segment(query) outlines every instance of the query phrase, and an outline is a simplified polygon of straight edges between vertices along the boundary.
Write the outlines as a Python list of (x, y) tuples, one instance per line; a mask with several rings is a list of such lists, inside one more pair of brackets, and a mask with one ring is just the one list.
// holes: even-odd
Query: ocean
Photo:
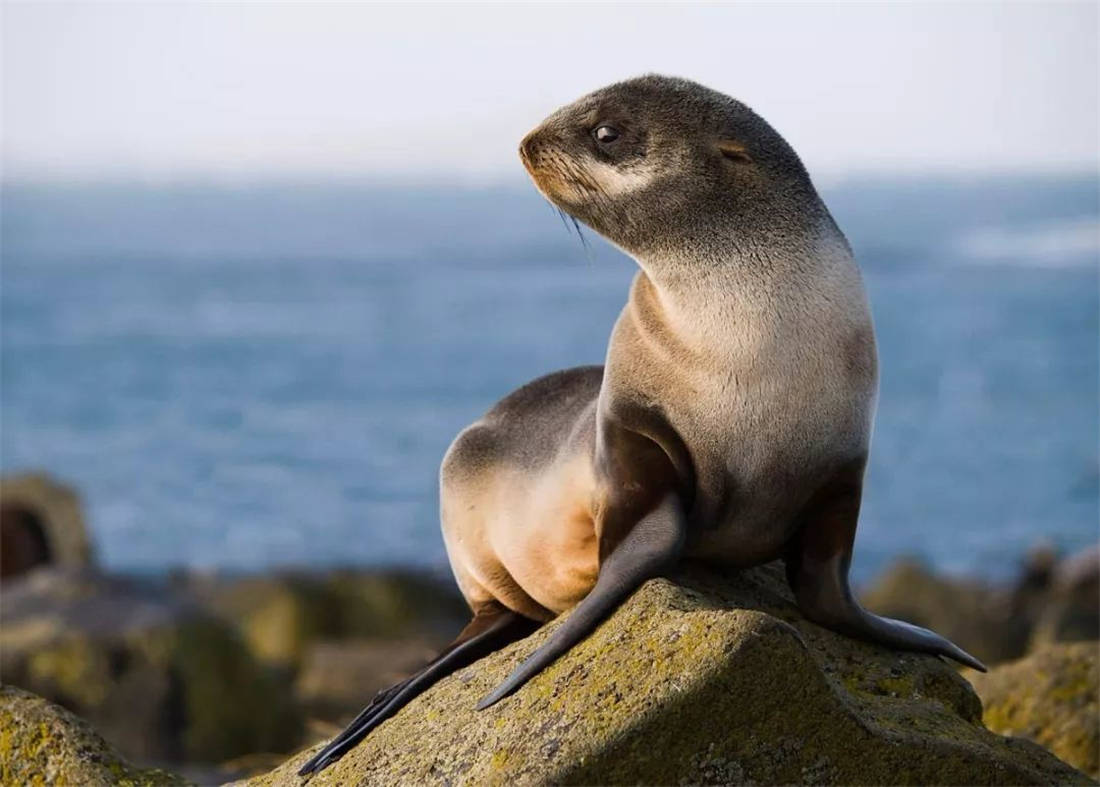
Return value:
[[(156, 573), (179, 567), (249, 571), (281, 566), (410, 565), (433, 569), (447, 566), (438, 523), (437, 465), (453, 436), (508, 391), (543, 372), (600, 361), (635, 266), (588, 230), (580, 239), (529, 186), (385, 186), (353, 182), (271, 183), (250, 185), (4, 184), (2, 196), (2, 266), (0, 270), (0, 471), (43, 469), (74, 485), (82, 494), (101, 562), (119, 572)], [(944, 572), (1010, 577), (1027, 547), (1046, 541), (1068, 552), (1097, 540), (1100, 347), (1100, 192), (1095, 176), (943, 178), (879, 177), (837, 181), (821, 189), (863, 267), (879, 338), (882, 387), (853, 571), (863, 582), (900, 555), (916, 555)]]

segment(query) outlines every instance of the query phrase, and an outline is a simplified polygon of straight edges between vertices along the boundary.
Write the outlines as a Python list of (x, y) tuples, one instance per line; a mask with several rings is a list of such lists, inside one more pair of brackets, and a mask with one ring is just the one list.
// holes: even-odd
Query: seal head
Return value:
[(728, 252), (729, 236), (715, 237), (715, 228), (726, 228), (745, 237), (778, 231), (797, 232), (827, 215), (796, 152), (771, 126), (746, 105), (726, 95), (683, 79), (650, 75), (604, 87), (553, 113), (521, 141), (520, 157), (538, 189), (555, 205), (582, 221), (632, 255), (651, 257), (668, 251), (680, 256), (718, 245)]

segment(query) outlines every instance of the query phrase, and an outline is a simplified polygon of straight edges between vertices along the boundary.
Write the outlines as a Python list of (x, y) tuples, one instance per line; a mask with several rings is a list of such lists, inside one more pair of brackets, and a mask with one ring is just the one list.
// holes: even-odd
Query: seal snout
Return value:
[(519, 155), (526, 170), (538, 189), (548, 198), (554, 201), (554, 195), (561, 190), (561, 177), (557, 172), (554, 135), (546, 133), (545, 126), (540, 126), (524, 136), (519, 146)]
[(519, 154), (522, 162), (528, 171), (532, 173), (536, 164), (540, 147), (539, 129), (536, 129), (525, 136), (521, 141), (519, 147)]

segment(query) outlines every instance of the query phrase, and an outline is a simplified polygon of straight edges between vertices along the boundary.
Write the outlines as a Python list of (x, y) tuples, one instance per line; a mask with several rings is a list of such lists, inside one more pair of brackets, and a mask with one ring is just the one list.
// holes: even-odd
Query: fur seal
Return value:
[(848, 577), (877, 390), (877, 358), (872, 322), (859, 272), (849, 247), (794, 151), (776, 131), (743, 103), (687, 80), (651, 75), (611, 85), (556, 111), (522, 141), (519, 155), (538, 189), (548, 200), (634, 257), (640, 268), (610, 339), (605, 365), (564, 370), (533, 381), (502, 400), (454, 440), (441, 467), (441, 515), (444, 540), (456, 579), (475, 616), (455, 642), (422, 671), (378, 695), (351, 725), (300, 770), (303, 775), (327, 766), (433, 682), (574, 607), (562, 626), (477, 707), (485, 708), (511, 693), (585, 636), (638, 586), (685, 557), (733, 570), (783, 558), (799, 607), (808, 618), (836, 631), (897, 648), (939, 654), (983, 670), (979, 661), (930, 630), (868, 613), (852, 597)]

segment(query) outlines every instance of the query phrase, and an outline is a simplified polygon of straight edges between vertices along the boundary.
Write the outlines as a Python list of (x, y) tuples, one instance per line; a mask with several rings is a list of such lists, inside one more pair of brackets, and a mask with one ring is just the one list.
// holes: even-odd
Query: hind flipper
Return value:
[(495, 689), (478, 704), (477, 710), (485, 709), (515, 691), (594, 630), (599, 623), (646, 580), (655, 576), (678, 557), (684, 542), (686, 530), (685, 518), (678, 496), (670, 493), (653, 511), (642, 517), (615, 548), (601, 566), (596, 585), (548, 640), (523, 662)]
[(861, 607), (851, 592), (848, 576), (860, 504), (864, 459), (847, 465), (811, 500), (805, 511), (800, 533), (787, 558), (787, 575), (801, 610), (811, 621), (850, 636), (896, 648), (944, 656), (983, 672), (987, 669), (981, 662), (948, 640), (929, 630), (901, 621), (874, 615)]
[(471, 623), (466, 626), (455, 641), (420, 671), (393, 686), (378, 693), (349, 726), (299, 769), (298, 775), (305, 776), (321, 770), (340, 758), (375, 728), (441, 679), (485, 656), (533, 632), (540, 624), (495, 603), (478, 611)]

